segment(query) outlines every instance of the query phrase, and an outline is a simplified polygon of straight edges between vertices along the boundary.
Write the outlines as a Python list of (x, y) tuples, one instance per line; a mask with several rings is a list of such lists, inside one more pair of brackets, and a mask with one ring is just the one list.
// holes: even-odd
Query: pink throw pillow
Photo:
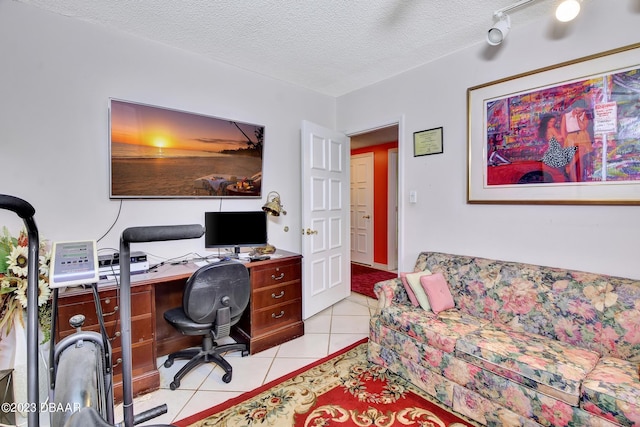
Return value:
[(430, 305), (434, 313), (436, 314), (447, 309), (454, 308), (455, 306), (454, 300), (448, 285), (442, 273), (436, 273), (434, 274), (420, 277), (421, 284), (428, 297)]
[(406, 279), (406, 275), (411, 273), (400, 273), (400, 277), (403, 285), (408, 295), (409, 299), (413, 306), (419, 306), (419, 303), (411, 287), (408, 283)]

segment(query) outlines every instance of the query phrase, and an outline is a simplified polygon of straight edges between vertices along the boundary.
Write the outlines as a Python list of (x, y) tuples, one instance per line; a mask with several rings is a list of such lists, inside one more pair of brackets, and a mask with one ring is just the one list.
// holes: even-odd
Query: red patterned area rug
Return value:
[(376, 299), (377, 299), (373, 290), (375, 284), (381, 281), (387, 280), (398, 277), (396, 273), (372, 268), (358, 263), (351, 263), (351, 291)]
[(393, 427), (398, 426), (433, 427), (464, 427), (477, 425), (471, 421), (466, 421), (435, 403), (423, 392), (384, 368), (368, 363), (366, 359), (367, 343), (365, 339), (326, 358), (257, 389), (173, 424), (179, 427), (201, 427), (208, 426), (225, 427), (248, 426), (338, 426), (342, 427), (365, 426)]

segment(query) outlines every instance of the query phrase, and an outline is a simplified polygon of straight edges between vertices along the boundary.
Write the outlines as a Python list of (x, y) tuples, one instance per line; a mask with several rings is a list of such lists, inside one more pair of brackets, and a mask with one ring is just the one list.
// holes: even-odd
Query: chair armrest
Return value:
[(374, 287), (374, 291), (378, 299), (378, 310), (392, 305), (393, 304), (409, 304), (410, 302), (404, 286), (399, 278), (395, 278), (376, 283)]

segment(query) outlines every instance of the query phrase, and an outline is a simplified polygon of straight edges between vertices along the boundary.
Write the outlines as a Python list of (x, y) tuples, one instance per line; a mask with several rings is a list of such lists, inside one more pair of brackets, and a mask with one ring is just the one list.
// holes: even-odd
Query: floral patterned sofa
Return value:
[(378, 313), (371, 319), (368, 355), (370, 361), (388, 368), (424, 390), (443, 404), (483, 425), (498, 426), (587, 426), (640, 425), (640, 384), (638, 369), (640, 358), (640, 281), (597, 274), (473, 257), (423, 251), (418, 257), (415, 270), (442, 273), (454, 299), (455, 307), (435, 314), (412, 304), (400, 278), (377, 283), (374, 289), (379, 300)]

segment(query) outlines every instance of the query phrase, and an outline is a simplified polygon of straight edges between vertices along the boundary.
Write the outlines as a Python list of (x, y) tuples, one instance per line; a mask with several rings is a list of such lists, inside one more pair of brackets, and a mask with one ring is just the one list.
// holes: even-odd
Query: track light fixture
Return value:
[[(511, 27), (510, 18), (507, 14), (507, 12), (537, 0), (521, 0), (511, 5), (494, 12), (493, 17), (497, 22), (489, 30), (487, 34), (487, 43), (493, 46), (499, 45), (507, 35)], [(582, 0), (564, 0), (557, 6), (555, 14), (557, 20), (563, 22), (568, 22), (572, 20), (579, 14)]]
[(556, 9), (555, 15), (557, 20), (561, 22), (568, 22), (574, 19), (579, 14), (581, 6), (580, 5), (580, 1), (576, 0), (565, 0), (560, 3)]
[(510, 18), (506, 13), (502, 12), (497, 12), (494, 17), (497, 21), (492, 28), (489, 29), (487, 33), (487, 41), (490, 45), (495, 46), (501, 44), (504, 39), (507, 35), (511, 27)]
[(493, 46), (499, 45), (507, 35), (511, 26), (510, 18), (506, 13), (536, 0), (521, 0), (507, 7), (505, 7), (494, 12), (493, 16), (497, 21), (493, 27), (488, 30), (487, 37), (487, 43)]

